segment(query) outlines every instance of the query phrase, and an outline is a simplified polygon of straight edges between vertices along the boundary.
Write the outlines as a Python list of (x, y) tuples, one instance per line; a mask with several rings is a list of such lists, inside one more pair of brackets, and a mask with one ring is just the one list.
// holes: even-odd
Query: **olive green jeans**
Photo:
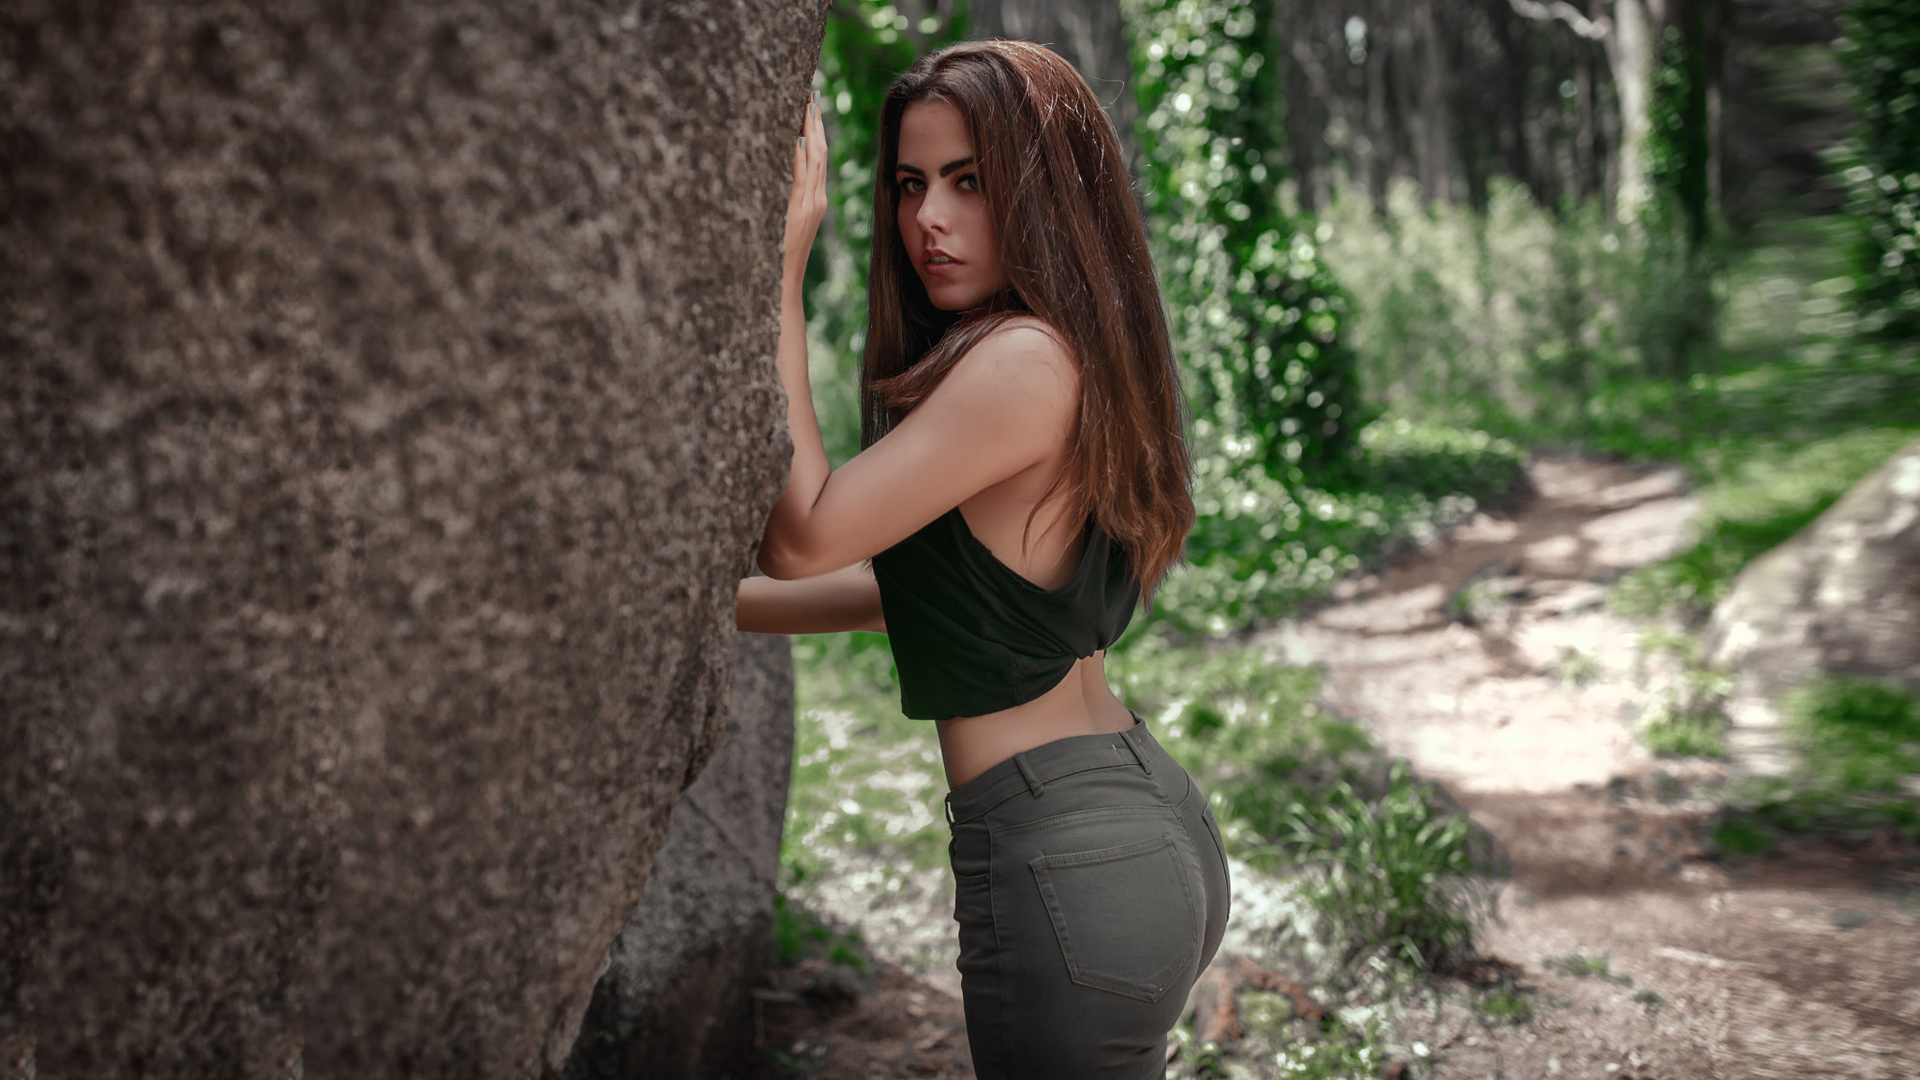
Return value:
[(1188, 990), (1220, 946), (1229, 911), (1229, 881), (1220, 836), (1206, 799), (1137, 718), (1128, 732), (1066, 737), (1011, 757), (947, 794), (960, 949), (958, 960), (972, 1059), (980, 1080), (1163, 1077), (1168, 1033), (1183, 1011)]

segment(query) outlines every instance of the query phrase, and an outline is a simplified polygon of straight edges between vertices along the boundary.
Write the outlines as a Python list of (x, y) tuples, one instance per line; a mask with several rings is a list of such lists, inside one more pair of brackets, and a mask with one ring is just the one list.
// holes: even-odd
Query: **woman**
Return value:
[(1170, 346), (1141, 222), (1110, 121), (1079, 73), (1049, 49), (1017, 41), (952, 45), (920, 60), (889, 91), (880, 128), (867, 341), (862, 373), (863, 453), (831, 471), (808, 392), (801, 281), (825, 203), (826, 147), (816, 104), (809, 104), (789, 203), (779, 362), (794, 450), (788, 485), (770, 513), (757, 561), (767, 576), (740, 583), (738, 627), (763, 634), (885, 629), (895, 652), (906, 716), (936, 720), (946, 773), (963, 993), (973, 1060), (979, 1077), (1160, 1077), (1168, 1033), (1225, 930), (1228, 879), (1218, 833), (1204, 797), (1105, 683), (1102, 655), (1178, 554), (1193, 515)]

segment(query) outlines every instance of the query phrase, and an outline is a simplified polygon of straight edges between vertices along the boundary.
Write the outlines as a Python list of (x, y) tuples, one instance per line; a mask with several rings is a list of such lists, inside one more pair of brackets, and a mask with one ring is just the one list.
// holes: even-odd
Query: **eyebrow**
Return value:
[[(973, 155), (950, 162), (938, 170), (940, 176), (944, 178), (959, 169), (975, 162)], [(914, 166), (902, 163), (896, 165), (896, 171), (909, 173), (924, 178), (925, 174), (922, 170)]]

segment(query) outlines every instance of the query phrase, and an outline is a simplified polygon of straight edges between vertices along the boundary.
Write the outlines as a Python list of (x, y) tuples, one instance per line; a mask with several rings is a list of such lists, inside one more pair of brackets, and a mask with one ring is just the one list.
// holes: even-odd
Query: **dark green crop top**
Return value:
[(901, 688), (903, 713), (910, 718), (935, 720), (987, 714), (1033, 700), (1060, 683), (1078, 659), (1110, 646), (1127, 627), (1140, 593), (1125, 554), (1089, 516), (1082, 558), (1071, 579), (1057, 589), (1042, 589), (1008, 567), (972, 534), (958, 506), (872, 559)]

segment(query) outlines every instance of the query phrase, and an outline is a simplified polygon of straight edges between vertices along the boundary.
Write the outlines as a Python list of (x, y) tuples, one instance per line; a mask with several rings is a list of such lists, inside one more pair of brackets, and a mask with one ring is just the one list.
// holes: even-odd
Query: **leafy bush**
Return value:
[(790, 966), (810, 957), (823, 957), (830, 963), (849, 968), (861, 974), (867, 974), (869, 963), (859, 931), (836, 931), (803, 907), (790, 903), (782, 892), (775, 895), (774, 921), (772, 935), (773, 961), (776, 966)]
[(1344, 944), (1344, 967), (1375, 958), (1413, 970), (1432, 970), (1465, 957), (1471, 949), (1476, 919), (1488, 899), (1474, 879), (1490, 868), (1477, 854), (1474, 828), (1465, 815), (1440, 808), (1432, 788), (1416, 781), (1404, 763), (1393, 764), (1384, 795), (1369, 799), (1343, 781), (1312, 802), (1298, 802), (1289, 807), (1289, 827), (1276, 839), (1293, 863), (1311, 872), (1305, 892), (1327, 939)]
[(1359, 1025), (1337, 1020), (1331, 1021), (1319, 1038), (1301, 1038), (1288, 1043), (1275, 1057), (1275, 1080), (1370, 1080), (1381, 1075), (1389, 1060), (1383, 1041), (1382, 1024), (1375, 1018)]
[(1132, 28), (1139, 142), (1149, 165), (1144, 176), (1155, 254), (1203, 454), (1218, 441), (1240, 441), (1236, 458), (1256, 464), (1278, 482), (1323, 484), (1344, 473), (1355, 434), (1364, 423), (1353, 355), (1341, 335), (1347, 300), (1317, 251), (1327, 231), (1283, 206), (1280, 194), (1286, 171), (1283, 97), (1278, 83), (1280, 42), (1274, 31), (1275, 0), (1133, 0), (1125, 7)]
[(1355, 467), (1361, 479), (1348, 489), (1325, 489), (1280, 483), (1259, 469), (1239, 468), (1227, 453), (1197, 459), (1194, 492), (1197, 519), (1186, 548), (1188, 563), (1169, 577), (1156, 594), (1152, 623), (1193, 636), (1212, 635), (1295, 613), (1301, 605), (1324, 594), (1342, 577), (1408, 543), (1427, 543), (1442, 529), (1469, 516), (1479, 506), (1512, 490), (1524, 474), (1526, 454), (1512, 443), (1484, 435), (1383, 418), (1360, 433), (1364, 456)]
[(1670, 688), (1654, 701), (1640, 721), (1640, 735), (1649, 750), (1660, 756), (1721, 758), (1726, 756), (1724, 737), (1726, 725), (1725, 705), (1732, 688), (1732, 681), (1727, 675), (1691, 665), (1683, 672), (1678, 685)]
[(1416, 186), (1405, 180), (1390, 185), (1383, 209), (1360, 191), (1338, 190), (1321, 221), (1329, 227), (1319, 252), (1354, 298), (1347, 326), (1370, 397), (1399, 415), (1438, 424), (1477, 428), (1517, 438), (1621, 452), (1638, 457), (1661, 456), (1695, 436), (1693, 377), (1714, 345), (1715, 276), (1678, 227), (1656, 213), (1634, 227), (1609, 225), (1595, 205), (1543, 210), (1520, 185), (1495, 178), (1485, 212), (1446, 203), (1423, 204)]
[(1920, 339), (1920, 86), (1913, 73), (1920, 70), (1920, 20), (1915, 19), (1909, 0), (1853, 0), (1842, 17), (1841, 57), (1861, 120), (1839, 155), (1852, 211), (1861, 225), (1859, 262), (1862, 282), (1863, 330), (1897, 339)]

